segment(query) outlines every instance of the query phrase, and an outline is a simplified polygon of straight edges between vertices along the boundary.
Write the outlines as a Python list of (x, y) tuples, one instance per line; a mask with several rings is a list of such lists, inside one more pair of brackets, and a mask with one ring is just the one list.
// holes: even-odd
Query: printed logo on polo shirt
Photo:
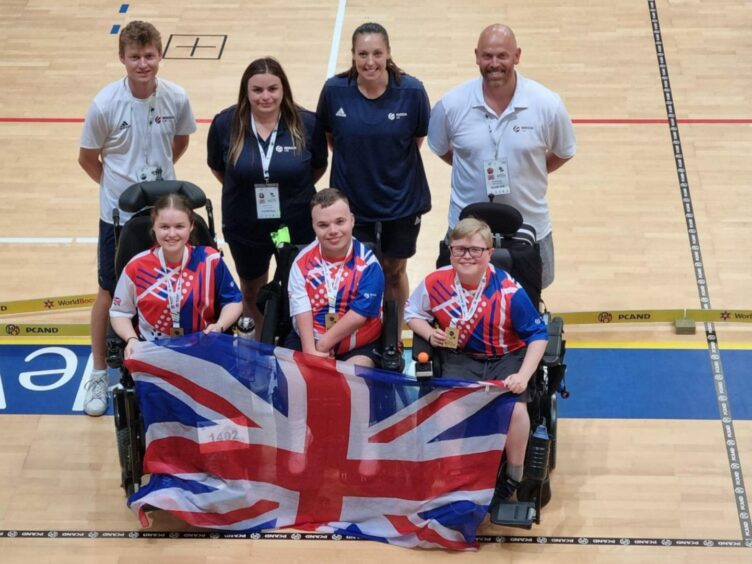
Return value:
[(119, 129), (121, 131), (130, 127), (130, 124), (126, 121), (125, 120), (120, 124)]
[(295, 151), (295, 146), (281, 146), (277, 145), (275, 148), (275, 152), (280, 153), (284, 152), (286, 153), (290, 152)]
[(394, 113), (390, 112), (388, 115), (388, 119), (393, 121), (394, 120), (398, 120), (408, 116), (409, 115), (405, 112)]
[(335, 116), (340, 117), (347, 117), (347, 116), (343, 108), (341, 106), (337, 112), (336, 112)]
[(516, 125), (513, 127), (513, 131), (517, 133), (521, 131), (533, 131), (535, 128), (533, 126), (521, 125)]
[(163, 121), (171, 120), (175, 120), (175, 116), (170, 115), (166, 116), (161, 116), (157, 115), (154, 119), (155, 123), (159, 124)]

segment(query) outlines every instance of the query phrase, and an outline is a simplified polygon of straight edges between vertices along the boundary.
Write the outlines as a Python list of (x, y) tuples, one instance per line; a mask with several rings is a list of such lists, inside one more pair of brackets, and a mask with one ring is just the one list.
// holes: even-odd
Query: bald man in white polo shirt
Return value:
[(463, 83), (446, 94), (433, 108), (428, 131), (428, 144), (431, 150), (452, 166), (452, 184), (449, 213), (449, 230), (453, 229), (463, 208), (472, 203), (486, 201), (493, 194), (494, 201), (513, 205), (522, 213), (524, 221), (535, 228), (543, 262), (543, 289), (554, 280), (554, 263), (552, 229), (547, 199), (548, 175), (559, 168), (576, 154), (575, 132), (560, 96), (540, 84), (521, 75), (515, 68), (522, 54), (512, 30), (504, 24), (492, 24), (481, 32), (475, 54), (481, 77)]

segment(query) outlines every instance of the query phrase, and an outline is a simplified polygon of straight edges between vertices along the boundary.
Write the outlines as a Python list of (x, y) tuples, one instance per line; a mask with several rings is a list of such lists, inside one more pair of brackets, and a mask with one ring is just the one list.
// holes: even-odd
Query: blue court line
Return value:
[[(567, 385), (572, 397), (558, 403), (561, 417), (588, 418), (691, 419), (718, 420), (720, 416), (707, 350), (603, 349), (569, 349), (565, 359), (568, 369)], [(752, 382), (747, 373), (752, 361), (752, 350), (732, 350), (721, 352), (733, 419), (752, 420)]]
[(127, 12), (129, 7), (129, 4), (121, 4), (121, 5), (119, 9), (119, 13), (123, 14)]
[(120, 30), (120, 24), (113, 24), (110, 34), (118, 34)]
[[(572, 397), (558, 402), (561, 418), (620, 418), (720, 420), (707, 350), (677, 349), (570, 348), (564, 358), (568, 366), (567, 385)], [(5, 344), (0, 346), (0, 414), (81, 414), (81, 384), (85, 375), (91, 348), (86, 344), (37, 344)], [(752, 420), (752, 379), (749, 375), (749, 368), (752, 364), (752, 350), (728, 350), (721, 351), (733, 420)], [(117, 373), (111, 370), (111, 383), (117, 382)]]

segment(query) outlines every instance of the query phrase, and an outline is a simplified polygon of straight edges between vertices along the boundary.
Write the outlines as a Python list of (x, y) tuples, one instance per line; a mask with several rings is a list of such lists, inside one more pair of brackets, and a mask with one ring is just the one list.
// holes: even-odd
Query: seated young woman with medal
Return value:
[[(194, 332), (223, 332), (235, 322), (242, 312), (242, 296), (219, 252), (211, 247), (190, 245), (189, 240), (193, 227), (192, 209), (185, 198), (177, 194), (170, 194), (157, 201), (151, 212), (153, 234), (157, 244), (152, 248), (133, 257), (124, 268), (116, 287), (110, 312), (110, 318), (113, 329), (126, 343), (125, 358), (129, 358), (137, 341), (178, 336)], [(131, 320), (137, 315), (138, 319), (136, 328)]]
[(332, 357), (365, 366), (373, 366), (377, 357), (374, 352), (382, 330), (381, 312), (384, 289), (384, 274), (373, 252), (352, 236), (354, 217), (350, 210), (347, 198), (336, 189), (328, 188), (318, 192), (311, 202), (312, 225), (317, 239), (302, 250), (295, 259), (289, 278), (288, 291), (294, 329), (285, 342), (286, 347), (323, 357)]
[(497, 269), (491, 264), (492, 236), (490, 228), (483, 222), (470, 217), (459, 222), (450, 235), (450, 265), (430, 273), (409, 298), (405, 311), (405, 320), (410, 328), (437, 348), (442, 360), (442, 377), (467, 380), (502, 380), (510, 392), (519, 395), (514, 409), (505, 447), (507, 455), (506, 480), (502, 485), (504, 491), (496, 491), (501, 499), (512, 499), (522, 476), (530, 424), (526, 404), (529, 399), (528, 382), (536, 371), (545, 351), (548, 336), (545, 324), (523, 288), (503, 270)]

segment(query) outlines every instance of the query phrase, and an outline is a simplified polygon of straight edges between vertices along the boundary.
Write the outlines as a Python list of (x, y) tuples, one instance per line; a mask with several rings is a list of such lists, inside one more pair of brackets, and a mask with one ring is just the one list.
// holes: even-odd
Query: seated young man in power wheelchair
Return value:
[(140, 340), (151, 340), (197, 332), (224, 332), (232, 326), (242, 311), (240, 292), (216, 247), (213, 230), (192, 210), (206, 204), (212, 225), (210, 205), (203, 192), (193, 184), (175, 181), (134, 184), (121, 195), (119, 208), (136, 214), (120, 229), (116, 217), (116, 272), (119, 278), (110, 312), (112, 333), (108, 341), (110, 367), (121, 368), (121, 383), (114, 391), (115, 420), (124, 489), (130, 494), (140, 482), (144, 441), (141, 421), (132, 378), (122, 366), (123, 355), (128, 358)]
[[(533, 236), (522, 229), (522, 218), (513, 208), (499, 204), (476, 204), (463, 211), (461, 220), (451, 234), (447, 248), (451, 263), (428, 275), (411, 296), (405, 310), (405, 320), (414, 333), (413, 358), (417, 359), (416, 375), (471, 380), (501, 380), (517, 398), (505, 444), (504, 462), (500, 468), (495, 495), (490, 510), (493, 523), (527, 527), (539, 521), (540, 508), (551, 497), (547, 474), (553, 466), (547, 441), (539, 436), (555, 432), (555, 394), (561, 379), (549, 391), (548, 371), (563, 373), (561, 332), (562, 324), (559, 318), (547, 327), (537, 308), (540, 289), (540, 262)], [(505, 270), (514, 270), (516, 256), (517, 267), (527, 265), (525, 278), (532, 281), (533, 302), (523, 287), (510, 277)], [(539, 428), (528, 449), (531, 419)], [(494, 225), (495, 236), (483, 218)]]
[(398, 349), (398, 336), (396, 304), (386, 302), (382, 320), (382, 305), (384, 293), (384, 275), (374, 251), (366, 244), (353, 237), (354, 218), (347, 199), (339, 190), (327, 188), (318, 192), (311, 201), (312, 221), (316, 240), (305, 246), (281, 248), (277, 255), (278, 265), (274, 280), (262, 291), (259, 307), (264, 313), (264, 325), (261, 331), (261, 341), (324, 357), (331, 357), (358, 365), (402, 371), (404, 364)]

